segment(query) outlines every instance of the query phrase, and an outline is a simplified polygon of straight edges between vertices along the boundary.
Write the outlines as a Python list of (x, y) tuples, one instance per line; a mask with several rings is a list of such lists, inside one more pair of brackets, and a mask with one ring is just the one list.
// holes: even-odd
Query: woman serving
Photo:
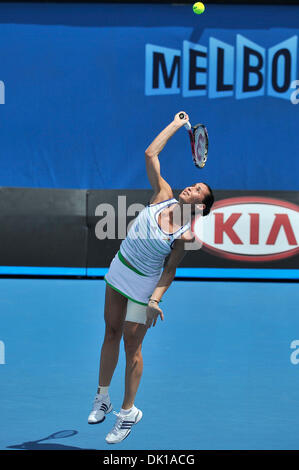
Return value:
[[(125, 391), (123, 403), (113, 428), (106, 437), (106, 443), (120, 443), (131, 431), (133, 425), (138, 423), (142, 417), (142, 412), (134, 404), (135, 398), (143, 370), (142, 343), (148, 329), (156, 324), (158, 318), (165, 319), (159, 303), (175, 277), (176, 269), (185, 254), (185, 244), (193, 241), (194, 237), (191, 231), (191, 224), (196, 208), (200, 206), (204, 216), (209, 213), (214, 200), (211, 188), (206, 183), (197, 183), (187, 187), (180, 193), (178, 201), (173, 196), (172, 189), (160, 173), (159, 155), (167, 142), (189, 119), (187, 113), (182, 119), (181, 112), (176, 114), (173, 121), (157, 136), (145, 152), (146, 168), (148, 177), (153, 190), (153, 195), (149, 204), (139, 214), (133, 223), (126, 238), (121, 244), (118, 252), (112, 261), (108, 272), (105, 277), (106, 287), (104, 316), (105, 320), (105, 335), (101, 353), (99, 379), (99, 385), (92, 410), (87, 421), (91, 424), (102, 422), (112, 409), (109, 393), (109, 386), (118, 361), (120, 341), (123, 336), (126, 358)], [(167, 256), (167, 263), (163, 266)]]

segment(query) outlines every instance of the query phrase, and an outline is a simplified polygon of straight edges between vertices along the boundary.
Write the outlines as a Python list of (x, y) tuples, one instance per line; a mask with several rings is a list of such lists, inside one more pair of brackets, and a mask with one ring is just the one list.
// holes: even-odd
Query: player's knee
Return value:
[(116, 328), (111, 325), (106, 325), (105, 337), (105, 341), (110, 342), (120, 342), (122, 336), (122, 332), (121, 328)]
[(137, 366), (143, 363), (142, 353), (141, 352), (140, 348), (136, 349), (136, 347), (128, 345), (127, 346), (125, 345), (126, 360), (128, 365), (128, 363), (135, 368)]
[(132, 335), (127, 335), (129, 336), (124, 336), (124, 346), (127, 357), (128, 356), (136, 358), (136, 360), (140, 360), (142, 358), (141, 351), (141, 345), (139, 340)]

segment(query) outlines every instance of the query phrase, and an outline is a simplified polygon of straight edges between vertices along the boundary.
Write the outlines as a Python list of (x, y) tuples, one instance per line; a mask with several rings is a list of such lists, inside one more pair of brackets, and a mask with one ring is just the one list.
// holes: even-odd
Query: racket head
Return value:
[(41, 440), (52, 440), (63, 438), (71, 437), (79, 432), (75, 430), (63, 430), (65, 431), (60, 431), (56, 432)]
[(192, 153), (193, 161), (196, 167), (201, 169), (205, 166), (207, 159), (208, 153), (208, 149), (209, 141), (207, 129), (203, 124), (199, 123), (191, 127), (191, 130), (188, 131), (190, 138)]

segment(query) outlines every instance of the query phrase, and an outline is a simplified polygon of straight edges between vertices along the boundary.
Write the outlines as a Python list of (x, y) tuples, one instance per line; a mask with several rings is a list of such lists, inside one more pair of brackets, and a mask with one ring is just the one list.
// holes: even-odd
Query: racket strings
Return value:
[(207, 159), (208, 147), (208, 142), (205, 130), (202, 126), (201, 126), (194, 129), (194, 153), (193, 155), (194, 159), (194, 163), (198, 166), (202, 168), (205, 164)]

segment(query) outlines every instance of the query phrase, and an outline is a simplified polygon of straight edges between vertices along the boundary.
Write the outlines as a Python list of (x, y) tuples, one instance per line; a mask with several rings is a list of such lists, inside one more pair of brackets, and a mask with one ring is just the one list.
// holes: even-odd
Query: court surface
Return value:
[[(144, 344), (144, 373), (135, 404), (143, 410), (143, 418), (124, 442), (113, 446), (106, 444), (104, 438), (113, 425), (115, 417), (111, 412), (102, 424), (88, 425), (87, 420), (97, 387), (99, 356), (104, 331), (103, 312), (105, 283), (101, 280), (0, 279), (0, 339), (2, 346), (2, 363), (0, 367), (0, 449), (149, 449), (299, 449), (299, 398), (299, 364), (291, 363), (291, 354), (296, 355), (290, 344), (299, 338), (299, 284), (272, 283), (175, 281), (166, 294), (161, 305), (166, 319), (148, 331)], [(119, 411), (122, 399), (124, 375), (124, 352), (122, 343), (119, 363), (109, 390), (115, 411)], [(72, 437), (38, 442), (51, 434), (67, 430), (75, 431)]]

